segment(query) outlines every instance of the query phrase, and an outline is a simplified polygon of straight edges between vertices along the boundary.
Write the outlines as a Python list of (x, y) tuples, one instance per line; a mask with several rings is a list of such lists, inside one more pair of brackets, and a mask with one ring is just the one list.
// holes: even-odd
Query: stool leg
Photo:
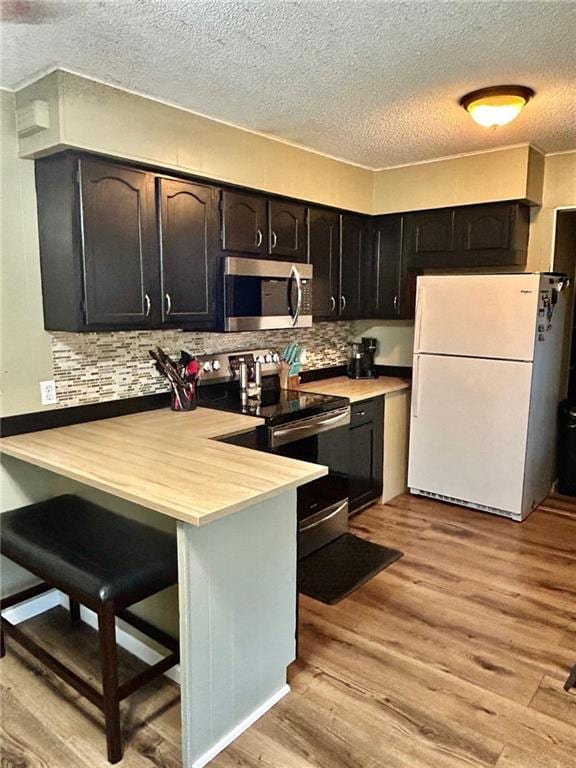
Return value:
[(70, 619), (71, 623), (78, 623), (80, 620), (80, 603), (79, 603), (71, 598), (69, 598), (69, 607)]
[(116, 643), (114, 603), (110, 601), (102, 606), (98, 614), (99, 634), (105, 721), (108, 759), (110, 763), (118, 763), (122, 758), (122, 750), (118, 688), (117, 650)]

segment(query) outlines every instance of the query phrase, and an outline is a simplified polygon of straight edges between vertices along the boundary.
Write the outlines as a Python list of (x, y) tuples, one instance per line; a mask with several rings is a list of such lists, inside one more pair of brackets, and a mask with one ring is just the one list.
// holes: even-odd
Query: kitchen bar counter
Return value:
[(297, 498), (295, 488), (326, 474), (328, 468), (220, 442), (216, 439), (252, 430), (264, 423), (262, 419), (202, 408), (190, 412), (150, 411), (0, 439), (0, 452), (176, 519), (179, 577), (178, 582), (183, 768), (201, 768), (290, 690), (286, 682), (286, 668), (295, 659)]
[(218, 442), (213, 439), (250, 431), (264, 423), (262, 419), (202, 408), (187, 412), (156, 410), (0, 439), (1, 452), (190, 524), (200, 526), (327, 474), (325, 467)]
[(382, 377), (375, 379), (351, 379), (346, 376), (339, 376), (300, 384), (299, 389), (310, 392), (322, 394), (346, 397), (353, 403), (379, 396), (384, 396), (399, 391), (409, 389), (411, 385), (409, 380), (396, 377)]

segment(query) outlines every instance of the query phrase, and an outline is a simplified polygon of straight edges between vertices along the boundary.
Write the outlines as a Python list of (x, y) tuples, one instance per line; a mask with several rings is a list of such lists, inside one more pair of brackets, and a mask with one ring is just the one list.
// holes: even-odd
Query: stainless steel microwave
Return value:
[(312, 323), (312, 282), (313, 270), (312, 265), (269, 260), (235, 257), (225, 257), (224, 262), (224, 331), (247, 331), (256, 330), (311, 327)]

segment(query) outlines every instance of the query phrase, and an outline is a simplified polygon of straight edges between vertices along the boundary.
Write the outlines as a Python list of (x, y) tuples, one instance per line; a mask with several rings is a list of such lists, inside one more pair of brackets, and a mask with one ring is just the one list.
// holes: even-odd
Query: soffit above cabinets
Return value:
[[(4, 87), (18, 87), (24, 79), (56, 65), (229, 122), (374, 169), (511, 144), (532, 143), (548, 153), (576, 147), (576, 94), (573, 74), (576, 69), (576, 4), (563, 2), (415, 2), (357, 0), (293, 0), (289, 2), (253, 2), (249, 0), (195, 0), (190, 2), (126, 0), (121, 3), (40, 2), (5, 4), (12, 16), (3, 11), (1, 67)], [(534, 88), (537, 95), (515, 122), (496, 131), (478, 127), (458, 104), (459, 96), (475, 88), (505, 82), (519, 82)]]

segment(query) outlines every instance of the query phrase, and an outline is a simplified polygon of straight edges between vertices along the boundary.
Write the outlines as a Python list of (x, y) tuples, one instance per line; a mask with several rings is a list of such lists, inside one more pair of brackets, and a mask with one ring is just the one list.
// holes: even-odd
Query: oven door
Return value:
[(224, 330), (229, 331), (239, 331), (307, 327), (312, 325), (312, 300), (311, 296), (312, 284), (312, 266), (305, 264), (295, 264), (257, 259), (227, 257), (224, 261)]
[(337, 410), (269, 429), (268, 450), (290, 458), (321, 464), (328, 467), (329, 474), (298, 488), (298, 550), (300, 559), (347, 532), (348, 524), (349, 429), (350, 415), (349, 406)]

